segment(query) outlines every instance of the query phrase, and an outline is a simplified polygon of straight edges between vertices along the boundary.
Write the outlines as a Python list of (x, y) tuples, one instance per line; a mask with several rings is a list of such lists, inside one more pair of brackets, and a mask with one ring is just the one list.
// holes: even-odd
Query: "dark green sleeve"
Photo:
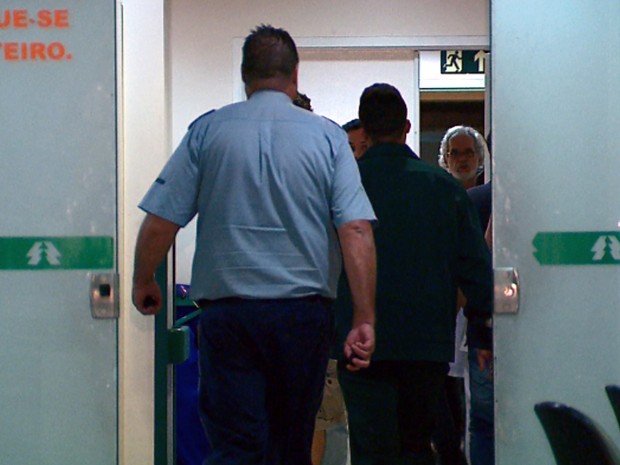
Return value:
[(492, 334), (490, 325), (488, 324), (493, 312), (493, 276), (491, 254), (485, 241), (475, 209), (472, 202), (464, 191), (457, 196), (457, 206), (459, 210), (459, 229), (458, 272), (457, 278), (458, 284), (467, 300), (464, 313), (468, 321), (468, 344), (469, 348), (492, 349)]

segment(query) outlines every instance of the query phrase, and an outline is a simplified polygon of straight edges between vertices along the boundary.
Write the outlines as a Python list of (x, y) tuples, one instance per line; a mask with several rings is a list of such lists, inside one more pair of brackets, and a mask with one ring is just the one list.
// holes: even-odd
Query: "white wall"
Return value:
[(305, 38), (351, 38), (489, 36), (489, 0), (347, 0), (279, 0), (252, 2), (245, 0), (170, 0), (170, 54), (172, 78), (172, 128), (173, 142), (179, 141), (188, 124), (201, 113), (230, 103), (233, 97), (233, 75), (239, 75), (239, 69), (233, 69), (233, 40), (246, 37), (257, 24), (266, 23), (285, 28), (298, 43)]
[(299, 74), (300, 85), (299, 90), (311, 97), (311, 103), (315, 112), (332, 120), (341, 125), (357, 117), (360, 95), (367, 86), (377, 82), (387, 82), (395, 86), (401, 93), (411, 116), (414, 98), (417, 98), (417, 61), (416, 52), (408, 49), (299, 49), (301, 64)]

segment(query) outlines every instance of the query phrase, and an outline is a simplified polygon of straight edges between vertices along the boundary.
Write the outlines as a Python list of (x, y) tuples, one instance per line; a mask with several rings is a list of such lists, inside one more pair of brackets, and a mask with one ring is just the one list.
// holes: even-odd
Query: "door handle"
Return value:
[(511, 267), (504, 268), (494, 268), (494, 313), (501, 314), (515, 314), (519, 312), (520, 296), (519, 280), (517, 270)]
[(119, 315), (118, 274), (114, 273), (92, 273), (90, 276), (90, 294), (91, 314), (94, 319), (117, 319)]

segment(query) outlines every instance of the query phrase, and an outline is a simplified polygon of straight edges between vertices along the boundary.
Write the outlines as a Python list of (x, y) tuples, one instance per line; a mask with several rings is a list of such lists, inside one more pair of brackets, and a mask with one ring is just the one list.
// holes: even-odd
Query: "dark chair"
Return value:
[(609, 385), (605, 387), (606, 391), (614, 412), (617, 421), (620, 428), (620, 385)]
[(591, 419), (586, 415), (575, 409), (566, 405), (554, 402), (543, 402), (535, 405), (535, 411), (545, 431), (556, 461), (557, 465), (620, 465), (620, 453), (601, 428)]

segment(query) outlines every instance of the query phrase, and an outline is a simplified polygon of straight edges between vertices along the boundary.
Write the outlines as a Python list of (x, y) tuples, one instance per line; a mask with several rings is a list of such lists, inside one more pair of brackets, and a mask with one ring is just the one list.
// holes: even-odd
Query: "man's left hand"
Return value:
[(357, 371), (363, 368), (367, 368), (370, 364), (370, 360), (375, 347), (375, 337), (374, 326), (369, 323), (362, 323), (350, 331), (344, 345), (344, 353), (348, 361), (347, 368), (350, 371)]
[(481, 371), (484, 371), (488, 366), (489, 374), (489, 379), (493, 379), (493, 355), (492, 351), (488, 350), (480, 349), (476, 349), (477, 355), (478, 365)]

